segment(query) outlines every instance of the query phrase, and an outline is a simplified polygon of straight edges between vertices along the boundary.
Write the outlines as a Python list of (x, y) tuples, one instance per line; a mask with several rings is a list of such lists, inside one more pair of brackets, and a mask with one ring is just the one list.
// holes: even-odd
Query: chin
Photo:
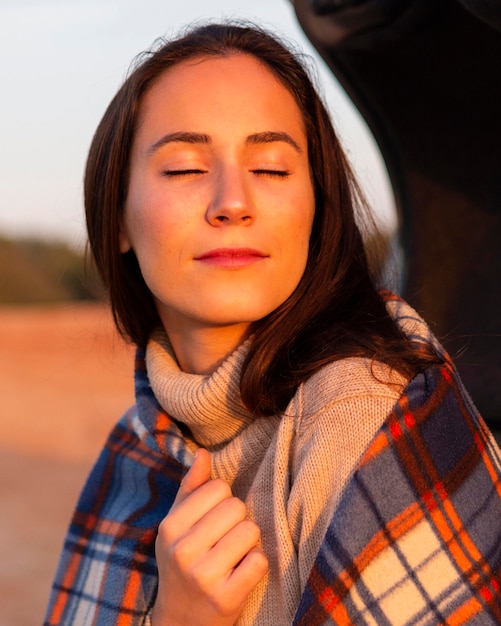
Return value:
[(219, 317), (217, 321), (222, 324), (252, 324), (266, 317), (280, 305), (278, 303), (276, 307), (265, 307), (257, 309), (247, 310), (241, 312), (233, 310), (231, 316)]

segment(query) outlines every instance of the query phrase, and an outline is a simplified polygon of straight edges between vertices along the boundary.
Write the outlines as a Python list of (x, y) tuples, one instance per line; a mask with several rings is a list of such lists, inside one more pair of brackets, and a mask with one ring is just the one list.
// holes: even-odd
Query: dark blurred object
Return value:
[(423, 314), (455, 359), (465, 383), (484, 418), (501, 428), (501, 125), (501, 0), (292, 0), (299, 23), (366, 120), (380, 148), (392, 182), (401, 226), (400, 236), (405, 256), (404, 296)]

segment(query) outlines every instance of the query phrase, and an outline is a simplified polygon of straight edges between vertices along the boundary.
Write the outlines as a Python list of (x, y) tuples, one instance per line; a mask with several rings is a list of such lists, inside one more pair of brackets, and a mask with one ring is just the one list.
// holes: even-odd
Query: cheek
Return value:
[(298, 214), (296, 219), (289, 225), (291, 226), (283, 236), (282, 245), (282, 249), (286, 251), (284, 258), (284, 282), (289, 284), (289, 286), (293, 285), (293, 290), (299, 283), (304, 273), (308, 261), (310, 237), (311, 233), (312, 219), (311, 215), (303, 210)]
[(130, 246), (134, 251), (144, 278), (153, 294), (157, 292), (161, 285), (166, 286), (179, 272), (181, 265), (189, 254), (191, 224), (182, 213), (169, 206), (164, 202), (155, 203), (149, 202), (139, 206), (128, 204), (125, 221), (125, 229)]
[(169, 231), (167, 222), (169, 218), (170, 212), (166, 210), (165, 203), (160, 203), (150, 196), (141, 195), (136, 192), (129, 197), (126, 204), (124, 214), (124, 233), (132, 248), (137, 252), (147, 252), (148, 244), (154, 246), (156, 240), (160, 238), (160, 233), (165, 233)]
[(296, 235), (297, 239), (296, 248), (297, 250), (298, 262), (301, 266), (301, 278), (307, 265), (309, 253), (311, 235), (313, 226), (314, 214), (314, 207), (312, 203), (310, 206), (308, 202), (308, 210), (303, 212), (298, 222)]
[(295, 241), (298, 252), (298, 254), (307, 255), (308, 253), (310, 239), (312, 230), (315, 211), (313, 195), (311, 193), (304, 196), (303, 201), (298, 204), (292, 221), (292, 227), (290, 233), (291, 238)]

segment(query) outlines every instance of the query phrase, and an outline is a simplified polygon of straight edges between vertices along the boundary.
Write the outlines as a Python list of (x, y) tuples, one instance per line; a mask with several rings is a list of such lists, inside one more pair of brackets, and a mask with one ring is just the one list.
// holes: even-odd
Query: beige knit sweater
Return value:
[(254, 418), (242, 404), (239, 393), (240, 369), (248, 347), (245, 343), (210, 376), (191, 375), (180, 371), (165, 333), (159, 330), (152, 338), (147, 349), (147, 370), (154, 394), (166, 412), (173, 418), (184, 423), (192, 433), (191, 448), (203, 446), (212, 452), (212, 474), (230, 483), (234, 494), (246, 502), (249, 516), (261, 527), (262, 547), (270, 562), (269, 573), (252, 592), (238, 621), (238, 626), (278, 626), (291, 624), (307, 579), (328, 524), (357, 462), (399, 397), (407, 380), (387, 367), (359, 358), (344, 359), (326, 366), (299, 388), (283, 415), (270, 418)]

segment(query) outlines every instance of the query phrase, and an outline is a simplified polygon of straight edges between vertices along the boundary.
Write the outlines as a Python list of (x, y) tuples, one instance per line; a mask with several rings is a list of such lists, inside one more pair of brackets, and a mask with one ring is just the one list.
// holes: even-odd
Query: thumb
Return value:
[(205, 448), (200, 448), (197, 452), (192, 466), (182, 481), (177, 495), (175, 501), (178, 504), (188, 497), (191, 493), (210, 480), (211, 470), (211, 457), (209, 452)]

